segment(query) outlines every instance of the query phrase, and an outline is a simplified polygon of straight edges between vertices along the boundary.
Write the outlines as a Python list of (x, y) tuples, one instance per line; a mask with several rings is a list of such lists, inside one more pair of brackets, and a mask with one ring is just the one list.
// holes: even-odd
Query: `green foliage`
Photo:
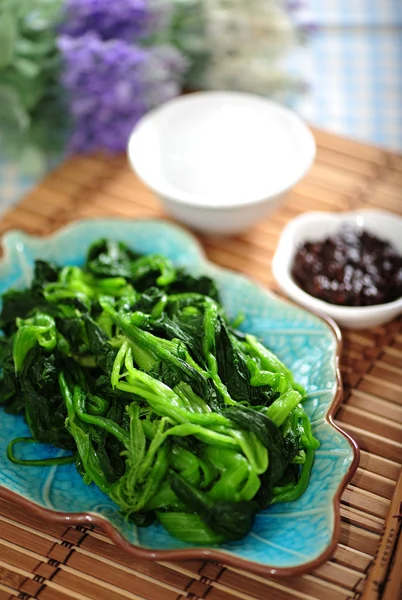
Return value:
[[(197, 277), (175, 268), (167, 258), (159, 256), (139, 256), (123, 244), (101, 239), (90, 246), (84, 267), (68, 266), (63, 268), (37, 260), (32, 283), (29, 290), (11, 290), (4, 295), (0, 323), (4, 333), (0, 340), (0, 401), (9, 412), (23, 413), (33, 437), (11, 441), (8, 450), (9, 460), (29, 466), (42, 467), (74, 461), (86, 484), (94, 483), (118, 505), (123, 515), (142, 527), (157, 519), (173, 535), (186, 542), (211, 544), (240, 539), (250, 531), (256, 512), (272, 503), (297, 499), (307, 487), (317, 444), (302, 405), (304, 391), (277, 357), (253, 337), (234, 330), (225, 317), (214, 281), (205, 276)], [(71, 456), (62, 459), (22, 460), (14, 455), (14, 446), (19, 443), (43, 442), (71, 451)]]
[(62, 0), (1, 0), (0, 5), (0, 129), (2, 133), (2, 146), (12, 159), (24, 164), (25, 170), (37, 173), (45, 170), (50, 155), (61, 150), (63, 146), (66, 124), (63, 102), (58, 84), (59, 62), (55, 29), (59, 18)]
[(189, 2), (183, 2), (180, 0), (175, 0), (175, 6), (176, 10), (172, 24), (172, 36), (173, 40), (184, 55), (188, 57), (190, 66), (186, 75), (185, 84), (190, 89), (198, 89), (208, 66), (210, 58), (210, 53), (206, 46), (204, 39), (206, 22), (204, 12), (204, 5), (197, 0), (193, 0)]

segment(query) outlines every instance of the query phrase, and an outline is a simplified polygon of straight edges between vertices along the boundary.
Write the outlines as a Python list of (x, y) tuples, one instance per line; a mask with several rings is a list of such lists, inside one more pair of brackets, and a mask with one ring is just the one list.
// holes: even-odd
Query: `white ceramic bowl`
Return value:
[(269, 100), (249, 94), (234, 92), (200, 92), (179, 97), (148, 113), (135, 127), (128, 144), (128, 157), (135, 172), (162, 200), (167, 211), (179, 220), (194, 228), (211, 233), (234, 233), (245, 229), (262, 219), (282, 202), (286, 194), (306, 173), (314, 160), (316, 147), (312, 133), (299, 117), (291, 111)]
[(315, 311), (328, 315), (334, 319), (339, 325), (353, 329), (361, 329), (368, 328), (383, 324), (402, 314), (402, 298), (385, 304), (361, 307), (350, 307), (334, 305), (318, 299), (303, 291), (294, 281), (291, 275), (291, 268), (298, 246), (306, 241), (320, 241), (332, 234), (340, 227), (341, 223), (352, 223), (370, 232), (380, 238), (389, 241), (402, 255), (402, 218), (395, 214), (389, 212), (376, 210), (363, 210), (355, 212), (339, 213), (313, 212), (304, 214), (290, 221), (283, 231), (274, 257), (272, 267), (274, 276), (281, 289), (291, 298), (302, 305)]

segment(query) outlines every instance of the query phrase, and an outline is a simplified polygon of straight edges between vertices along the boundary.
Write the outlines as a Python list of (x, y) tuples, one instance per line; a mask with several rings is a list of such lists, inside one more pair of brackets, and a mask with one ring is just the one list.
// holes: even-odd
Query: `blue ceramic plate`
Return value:
[[(70, 524), (97, 524), (134, 555), (162, 560), (173, 559), (208, 558), (267, 574), (294, 574), (309, 570), (325, 560), (335, 548), (339, 532), (339, 506), (341, 493), (357, 467), (358, 451), (354, 442), (334, 425), (332, 417), (340, 401), (341, 389), (338, 367), (340, 336), (334, 325), (273, 295), (246, 278), (208, 263), (196, 241), (184, 230), (161, 221), (129, 221), (107, 219), (76, 222), (48, 238), (38, 238), (16, 231), (7, 233), (3, 240), (5, 254), (0, 266), (0, 294), (12, 287), (24, 287), (30, 283), (34, 259), (39, 258), (65, 264), (82, 265), (88, 245), (99, 237), (107, 237), (125, 242), (135, 250), (144, 253), (160, 253), (169, 257), (175, 264), (184, 266), (193, 273), (207, 273), (217, 280), (223, 303), (230, 318), (241, 312), (246, 316), (241, 328), (257, 336), (283, 360), (308, 391), (305, 408), (311, 420), (314, 434), (320, 441), (308, 489), (298, 501), (275, 505), (257, 516), (253, 530), (244, 540), (212, 548), (192, 547), (174, 539), (158, 524), (145, 528), (139, 528), (124, 521), (115, 505), (93, 485), (86, 486), (73, 465), (45, 468), (29, 468), (10, 463), (6, 456), (6, 446), (12, 438), (29, 434), (23, 419), (0, 411), (0, 495), (23, 505), (30, 511), (57, 521), (69, 520)], [(47, 457), (61, 451), (38, 445), (34, 450), (36, 456)], [(28, 448), (25, 457), (33, 450)]]

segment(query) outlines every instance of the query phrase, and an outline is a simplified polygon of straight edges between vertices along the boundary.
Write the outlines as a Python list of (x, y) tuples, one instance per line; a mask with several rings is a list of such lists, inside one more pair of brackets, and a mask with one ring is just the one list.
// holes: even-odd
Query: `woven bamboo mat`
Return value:
[[(361, 462), (356, 474), (343, 494), (341, 510), (342, 519), (340, 543), (331, 559), (311, 574), (285, 579), (268, 579), (215, 563), (202, 561), (166, 563), (154, 563), (130, 558), (112, 544), (98, 529), (54, 525), (40, 520), (5, 501), (0, 501), (0, 600), (69, 600), (201, 600), (290, 600), (294, 599), (339, 600), (399, 600), (402, 575), (402, 543), (401, 526), (402, 488), (401, 467), (402, 445), (402, 323), (400, 319), (386, 326), (362, 332), (344, 331), (342, 370), (345, 387), (344, 401), (337, 415), (337, 422), (355, 438), (361, 449)], [(306, 210), (344, 211), (361, 207), (382, 208), (402, 214), (402, 157), (316, 130), (318, 152), (316, 163), (306, 179), (297, 186), (284, 207), (246, 234), (226, 239), (200, 237), (211, 261), (250, 275), (268, 287), (275, 288), (271, 273), (271, 260), (282, 228), (289, 219)], [(49, 232), (72, 220), (97, 216), (155, 217), (164, 216), (153, 195), (142, 186), (130, 171), (124, 158), (109, 159), (102, 156), (72, 158), (50, 175), (0, 222), (0, 233), (14, 227), (37, 233)]]

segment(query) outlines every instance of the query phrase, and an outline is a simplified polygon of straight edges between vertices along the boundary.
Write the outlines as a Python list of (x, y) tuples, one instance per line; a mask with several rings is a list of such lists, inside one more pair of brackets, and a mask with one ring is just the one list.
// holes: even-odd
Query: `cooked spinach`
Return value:
[[(91, 244), (84, 266), (59, 266), (37, 260), (31, 288), (4, 293), (0, 324), (3, 333), (0, 337), (0, 402), (7, 411), (24, 415), (32, 436), (9, 441), (8, 458), (21, 465), (42, 467), (73, 462), (87, 484), (95, 484), (118, 505), (123, 515), (139, 526), (147, 526), (156, 519), (174, 536), (189, 543), (213, 544), (241, 539), (251, 530), (256, 513), (273, 503), (296, 500), (307, 487), (317, 445), (303, 407), (304, 389), (294, 381), (291, 371), (254, 337), (237, 329), (239, 322), (230, 324), (221, 305), (216, 283), (207, 276), (194, 276), (175, 266), (165, 257), (139, 255), (120, 242), (103, 239)], [(24, 460), (16, 457), (18, 443), (47, 443), (69, 451), (68, 457)]]

